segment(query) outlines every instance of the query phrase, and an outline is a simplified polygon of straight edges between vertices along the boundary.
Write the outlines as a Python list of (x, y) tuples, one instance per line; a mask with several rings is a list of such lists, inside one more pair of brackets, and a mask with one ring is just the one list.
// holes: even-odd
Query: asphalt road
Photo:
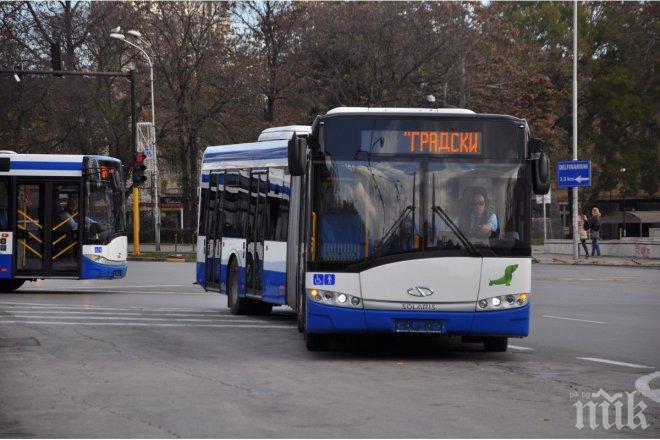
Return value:
[[(15, 294), (0, 294), (0, 437), (660, 437), (660, 408), (660, 384), (660, 362), (660, 269), (535, 265), (532, 296), (533, 318), (530, 338), (511, 341), (508, 353), (484, 353), (479, 344), (463, 344), (453, 339), (370, 337), (336, 341), (330, 353), (307, 353), (291, 312), (277, 309), (271, 317), (233, 317), (227, 313), (225, 296), (204, 292), (192, 284), (193, 264), (132, 262), (125, 280), (87, 282), (51, 280), (28, 284)], [(648, 428), (576, 429), (576, 401), (601, 389), (610, 395), (639, 389), (645, 389), (643, 416)]]

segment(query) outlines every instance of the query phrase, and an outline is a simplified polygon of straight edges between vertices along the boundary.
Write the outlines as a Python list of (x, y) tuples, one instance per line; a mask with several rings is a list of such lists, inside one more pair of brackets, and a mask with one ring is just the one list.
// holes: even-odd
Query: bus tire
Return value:
[(24, 284), (26, 280), (20, 279), (12, 279), (10, 280), (4, 280), (0, 281), (0, 292), (3, 293), (9, 293), (13, 292), (19, 288)]
[(299, 332), (304, 333), (305, 327), (306, 299), (304, 294), (299, 294), (299, 302), (297, 314), (297, 327)]
[(235, 259), (230, 265), (228, 272), (227, 292), (228, 294), (228, 306), (232, 315), (243, 315), (248, 313), (250, 308), (249, 299), (239, 297), (238, 280), (238, 270)]
[(486, 337), (483, 341), (484, 348), (486, 352), (506, 352), (508, 347), (508, 337)]
[(309, 333), (305, 332), (305, 337), (306, 347), (308, 351), (328, 351), (330, 344), (330, 336), (327, 334)]

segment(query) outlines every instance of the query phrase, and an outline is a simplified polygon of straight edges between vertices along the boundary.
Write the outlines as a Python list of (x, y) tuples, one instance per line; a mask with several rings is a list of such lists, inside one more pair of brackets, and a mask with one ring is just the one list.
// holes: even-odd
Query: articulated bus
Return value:
[(196, 281), (206, 289), (226, 293), (232, 314), (265, 314), (277, 305), (288, 305), (297, 312), (299, 330), (304, 332), (308, 350), (326, 350), (333, 333), (422, 333), (461, 336), (467, 341), (482, 342), (486, 351), (506, 351), (509, 337), (527, 337), (529, 330), (531, 287), (530, 204), (532, 193), (542, 194), (548, 192), (548, 161), (538, 139), (531, 138), (525, 119), (453, 109), (338, 108), (316, 118), (312, 126), (294, 126), (266, 129), (255, 143), (208, 147), (203, 154)]
[(0, 150), (0, 292), (15, 291), (27, 281), (48, 278), (63, 278), (84, 279), (103, 278), (108, 279), (125, 277), (127, 268), (127, 239), (125, 231), (125, 203), (121, 162), (113, 157), (82, 155), (19, 154)]

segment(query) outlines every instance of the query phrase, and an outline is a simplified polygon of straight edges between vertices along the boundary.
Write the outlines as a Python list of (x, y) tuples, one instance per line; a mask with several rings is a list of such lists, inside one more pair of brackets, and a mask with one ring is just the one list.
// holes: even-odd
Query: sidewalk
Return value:
[(587, 259), (582, 255), (578, 261), (574, 261), (572, 255), (545, 253), (542, 246), (532, 246), (533, 262), (541, 264), (588, 265), (613, 266), (651, 267), (660, 267), (660, 259), (630, 257), (616, 257), (610, 256), (590, 257)]

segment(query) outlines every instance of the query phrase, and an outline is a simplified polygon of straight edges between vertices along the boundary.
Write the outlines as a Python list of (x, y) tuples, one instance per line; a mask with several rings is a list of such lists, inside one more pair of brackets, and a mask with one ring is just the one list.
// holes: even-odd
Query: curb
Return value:
[(537, 264), (556, 265), (590, 266), (615, 267), (625, 267), (648, 268), (660, 268), (660, 262), (656, 262), (648, 263), (633, 259), (619, 262), (595, 261), (597, 260), (587, 261), (580, 260), (578, 261), (568, 261), (558, 258), (553, 257), (550, 259), (541, 259), (537, 257), (532, 257), (532, 261)]

